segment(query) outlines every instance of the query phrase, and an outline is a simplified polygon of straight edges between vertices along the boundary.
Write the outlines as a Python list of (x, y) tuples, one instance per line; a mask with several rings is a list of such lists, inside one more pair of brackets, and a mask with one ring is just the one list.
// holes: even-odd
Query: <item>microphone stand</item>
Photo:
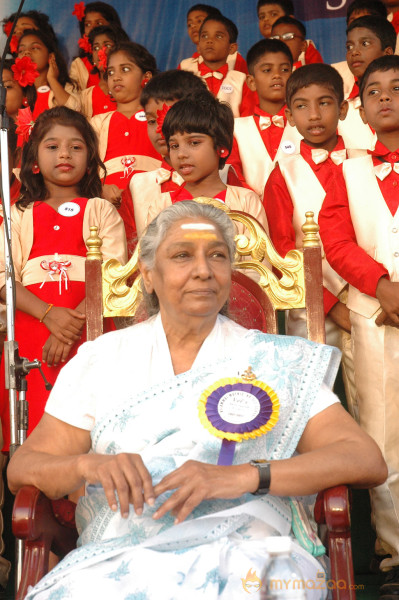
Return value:
[[(0, 66), (0, 141), (1, 175), (2, 190), (1, 199), (4, 221), (4, 249), (7, 333), (7, 340), (4, 344), (4, 352), (6, 387), (9, 391), (10, 433), (10, 459), (21, 444), (25, 441), (28, 427), (28, 403), (26, 399), (27, 383), (26, 377), (32, 368), (38, 368), (44, 380), (46, 389), (50, 390), (52, 386), (47, 381), (41, 369), (41, 362), (37, 359), (30, 361), (19, 356), (19, 348), (18, 343), (15, 339), (15, 317), (16, 297), (14, 268), (12, 258), (10, 210), (11, 206), (8, 149), (8, 138), (9, 118), (6, 112), (6, 96), (7, 90), (2, 83), (5, 58), (8, 52), (13, 33), (25, 0), (21, 0), (18, 10), (15, 14), (13, 24), (4, 49)], [(24, 549), (22, 540), (17, 540), (15, 552), (15, 586), (17, 591), (21, 580), (23, 555)]]

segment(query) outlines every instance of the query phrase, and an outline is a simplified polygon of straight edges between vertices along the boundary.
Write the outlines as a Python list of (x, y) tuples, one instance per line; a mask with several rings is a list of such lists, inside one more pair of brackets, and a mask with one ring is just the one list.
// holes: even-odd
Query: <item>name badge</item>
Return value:
[(37, 92), (42, 93), (46, 93), (50, 91), (50, 87), (46, 85), (44, 85), (37, 88)]
[(222, 84), (220, 89), (221, 89), (222, 92), (229, 94), (233, 93), (234, 89), (232, 85), (228, 84)]
[(282, 142), (281, 147), (282, 151), (287, 154), (294, 154), (296, 150), (295, 144), (291, 141), (287, 140)]
[(146, 121), (146, 116), (144, 111), (143, 110), (138, 112), (135, 115), (136, 120), (141, 121)]
[(66, 217), (72, 217), (77, 215), (80, 211), (80, 207), (77, 203), (73, 202), (66, 202), (64, 203), (58, 207), (58, 213), (63, 216)]

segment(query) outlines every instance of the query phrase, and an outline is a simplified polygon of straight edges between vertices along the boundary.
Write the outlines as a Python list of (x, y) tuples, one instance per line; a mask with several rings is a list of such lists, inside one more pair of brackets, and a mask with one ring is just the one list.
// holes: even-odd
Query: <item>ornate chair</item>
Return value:
[[(325, 339), (322, 282), (321, 253), (318, 236), (318, 227), (311, 212), (306, 213), (306, 221), (303, 227), (304, 237), (303, 251), (292, 250), (283, 258), (278, 255), (263, 228), (255, 219), (244, 213), (230, 210), (215, 200), (198, 197), (197, 202), (210, 203), (226, 211), (242, 233), (236, 235), (237, 261), (235, 265), (239, 270), (233, 271), (229, 310), (232, 318), (247, 327), (257, 328), (270, 333), (278, 333), (277, 311), (305, 307), (307, 315), (308, 336), (310, 340), (323, 343)], [(15, 535), (25, 541), (25, 554), (21, 584), (18, 591), (17, 600), (24, 598), (28, 585), (34, 585), (47, 572), (49, 549), (61, 556), (74, 548), (76, 541), (73, 518), (75, 505), (67, 500), (52, 502), (35, 488), (28, 486), (17, 492), (13, 515), (13, 530)], [(140, 308), (141, 292), (136, 250), (127, 265), (121, 266), (114, 258), (102, 264), (101, 243), (96, 227), (92, 227), (90, 237), (87, 241), (88, 250), (86, 264), (86, 297), (87, 337), (91, 341), (103, 333), (103, 317), (135, 317), (139, 321), (147, 317)], [(318, 494), (315, 513), (317, 521), (327, 526), (333, 595), (334, 600), (355, 600), (351, 545), (348, 491), (344, 485)], [(268, 267), (269, 263), (281, 274), (280, 278)], [(344, 580), (345, 586), (335, 585)]]

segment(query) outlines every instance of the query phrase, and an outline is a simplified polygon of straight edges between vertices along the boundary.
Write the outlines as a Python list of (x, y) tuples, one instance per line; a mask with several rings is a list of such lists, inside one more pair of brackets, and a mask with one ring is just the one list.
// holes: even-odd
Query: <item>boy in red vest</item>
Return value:
[(380, 591), (380, 600), (399, 596), (399, 452), (398, 424), (399, 420), (399, 372), (398, 367), (399, 333), (399, 196), (397, 192), (399, 181), (399, 56), (385, 56), (372, 61), (362, 78), (359, 93), (362, 103), (360, 113), (365, 123), (369, 123), (376, 132), (377, 140), (374, 150), (363, 156), (347, 160), (329, 188), (319, 217), (320, 231), (327, 258), (332, 267), (349, 283), (348, 304), (351, 324), (355, 382), (358, 398), (360, 424), (378, 442), (388, 465), (388, 479), (384, 484), (370, 491), (372, 509), (377, 535), (376, 553), (382, 555), (390, 555), (381, 562), (381, 570), (388, 571), (385, 582)]

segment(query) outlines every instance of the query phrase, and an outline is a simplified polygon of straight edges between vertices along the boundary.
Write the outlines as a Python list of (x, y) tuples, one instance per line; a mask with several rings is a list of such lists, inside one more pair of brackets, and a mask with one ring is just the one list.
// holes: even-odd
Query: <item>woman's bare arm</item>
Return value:
[[(384, 482), (387, 476), (387, 467), (378, 446), (357, 424), (341, 405), (336, 403), (316, 415), (308, 422), (297, 448), (299, 454), (288, 459), (271, 461), (271, 479), (270, 494), (280, 496), (308, 495), (339, 484), (349, 484), (359, 487), (373, 487)], [(154, 489), (157, 496), (169, 490), (176, 490), (157, 511), (155, 518), (160, 518), (167, 512), (171, 511), (177, 518), (177, 522), (184, 520), (200, 502), (206, 499), (217, 498), (235, 498), (247, 492), (255, 492), (259, 483), (259, 477), (256, 469), (248, 464), (225, 467), (209, 465), (195, 461), (189, 461), (165, 477)]]
[(122, 453), (117, 455), (87, 454), (91, 446), (90, 432), (73, 426), (45, 413), (38, 425), (24, 443), (16, 452), (10, 462), (7, 473), (10, 490), (15, 494), (23, 485), (34, 485), (51, 498), (55, 499), (71, 493), (86, 483), (102, 485), (110, 508), (115, 511), (118, 509), (117, 502), (118, 497), (122, 516), (128, 516), (130, 502), (134, 505), (136, 513), (141, 514), (144, 502), (152, 504), (155, 498), (151, 478), (139, 454)]

